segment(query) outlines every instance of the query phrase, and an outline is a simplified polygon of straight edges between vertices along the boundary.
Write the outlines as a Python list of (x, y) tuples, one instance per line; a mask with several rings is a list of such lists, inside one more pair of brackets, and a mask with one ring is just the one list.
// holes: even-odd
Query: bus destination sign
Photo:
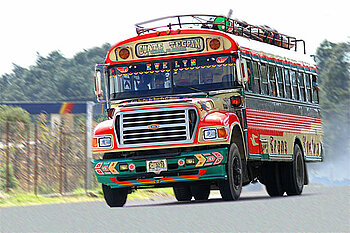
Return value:
[(141, 43), (137, 44), (136, 47), (136, 55), (139, 57), (147, 57), (173, 54), (182, 53), (201, 52), (204, 48), (204, 42), (202, 38), (198, 37), (193, 37), (191, 38), (187, 38), (170, 40), (153, 42)]

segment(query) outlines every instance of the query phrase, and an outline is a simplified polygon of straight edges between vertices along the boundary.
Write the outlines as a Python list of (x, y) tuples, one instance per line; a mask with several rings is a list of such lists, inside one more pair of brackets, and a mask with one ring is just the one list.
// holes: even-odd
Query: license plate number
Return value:
[(147, 165), (147, 172), (153, 172), (158, 174), (162, 171), (167, 171), (167, 164), (166, 159), (161, 159), (163, 160), (158, 160), (146, 161)]

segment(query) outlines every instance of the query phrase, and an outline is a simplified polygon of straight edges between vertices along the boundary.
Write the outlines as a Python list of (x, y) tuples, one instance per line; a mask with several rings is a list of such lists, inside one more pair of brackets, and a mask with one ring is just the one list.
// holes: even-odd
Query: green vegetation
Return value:
[[(13, 167), (11, 164), (9, 167), (9, 186), (8, 186), (10, 190), (12, 190), (18, 187), (18, 182), (13, 173)], [(0, 190), (5, 190), (6, 188), (6, 166), (0, 166)], [(0, 156), (4, 155), (5, 154), (0, 152)]]
[(24, 123), (29, 123), (30, 121), (30, 114), (25, 110), (19, 107), (15, 107), (6, 105), (0, 105), (0, 122), (4, 122), (9, 121), (15, 122), (18, 121)]
[(349, 132), (350, 120), (350, 42), (334, 44), (328, 41), (324, 41), (317, 50), (316, 59), (319, 70), (320, 92), (320, 103), (322, 111), (324, 134), (324, 140), (326, 152), (326, 158), (330, 160), (348, 159), (347, 157), (350, 152), (350, 136)]
[[(84, 189), (76, 189), (71, 196), (58, 196), (60, 195), (50, 197), (25, 193), (16, 193), (4, 194), (0, 193), (0, 207), (18, 206), (33, 205), (45, 204), (62, 203), (76, 202), (95, 201), (104, 201), (103, 197), (102, 190), (91, 190), (86, 193)], [(150, 189), (138, 190), (129, 195), (127, 199), (135, 200), (156, 199), (160, 197), (172, 197), (173, 193), (172, 188), (164, 188), (160, 189), (156, 189), (148, 190)]]
[(15, 64), (12, 73), (0, 76), (0, 88), (1, 86), (0, 97), (1, 101), (61, 101), (65, 100), (74, 101), (91, 101), (95, 100), (93, 92), (93, 83), (92, 79), (94, 72), (94, 67), (96, 63), (103, 63), (106, 52), (111, 45), (106, 44), (101, 47), (97, 47), (78, 53), (71, 59), (65, 58), (60, 52), (56, 51), (51, 52), (47, 57), (43, 57), (38, 54), (36, 64), (28, 69), (22, 67)]

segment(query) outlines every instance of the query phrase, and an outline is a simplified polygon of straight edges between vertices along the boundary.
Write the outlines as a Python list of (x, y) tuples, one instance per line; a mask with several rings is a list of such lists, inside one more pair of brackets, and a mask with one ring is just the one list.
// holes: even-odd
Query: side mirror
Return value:
[(242, 70), (241, 63), (241, 59), (237, 58), (236, 61), (236, 70), (238, 82), (239, 84), (243, 84)]
[(94, 88), (95, 94), (97, 98), (98, 102), (100, 102), (103, 98), (103, 94), (101, 81), (102, 79), (102, 73), (100, 69), (96, 68), (95, 70), (94, 81)]
[(243, 79), (244, 83), (247, 83), (248, 81), (248, 69), (246, 59), (242, 59), (241, 64)]

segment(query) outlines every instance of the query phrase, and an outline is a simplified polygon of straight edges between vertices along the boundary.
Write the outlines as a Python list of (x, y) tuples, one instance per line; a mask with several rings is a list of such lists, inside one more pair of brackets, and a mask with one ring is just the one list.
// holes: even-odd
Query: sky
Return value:
[(322, 41), (326, 39), (336, 43), (350, 40), (350, 18), (346, 1), (342, 0), (295, 0), (291, 1), (261, 0), (200, 0), (171, 0), (154, 0), (130, 0), (126, 1), (110, 0), (61, 0), (57, 1), (39, 0), (0, 0), (0, 25), (1, 31), (0, 42), (0, 75), (11, 72), (14, 64), (27, 68), (36, 63), (37, 53), (44, 57), (53, 51), (59, 51), (66, 57), (71, 58), (78, 52), (107, 43), (114, 44), (120, 41), (136, 35), (134, 24), (147, 20), (164, 16), (186, 14), (208, 14), (227, 15), (230, 9), (234, 10), (231, 18), (237, 18), (256, 25), (268, 25), (282, 33), (305, 40), (307, 53), (315, 54), (316, 49)]

